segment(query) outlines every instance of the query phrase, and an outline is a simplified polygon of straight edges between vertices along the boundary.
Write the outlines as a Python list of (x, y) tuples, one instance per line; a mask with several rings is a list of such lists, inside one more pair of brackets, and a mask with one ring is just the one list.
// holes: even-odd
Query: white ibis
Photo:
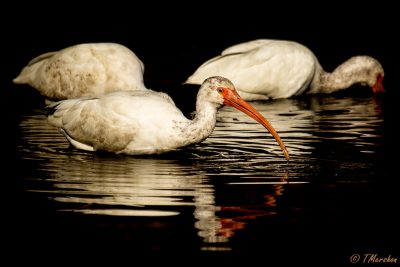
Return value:
[(201, 142), (211, 134), (216, 124), (216, 115), (218, 108), (224, 105), (232, 106), (248, 115), (264, 126), (274, 137), (283, 151), (285, 158), (289, 161), (289, 154), (284, 144), (275, 130), (267, 120), (249, 104), (239, 96), (232, 83), (228, 79), (221, 77), (210, 77), (203, 82), (197, 94), (196, 109), (196, 114), (193, 120), (187, 119), (168, 95), (151, 90), (137, 91), (124, 91), (114, 92), (96, 97), (84, 97), (60, 101), (48, 106), (52, 112), (48, 117), (49, 123), (59, 128), (69, 142), (76, 148), (91, 151), (102, 150), (133, 155), (142, 154), (156, 154), (165, 152), (189, 145)]
[(259, 39), (235, 45), (226, 49), (219, 55), (203, 63), (184, 83), (191, 84), (201, 84), (206, 77), (217, 75), (225, 77), (231, 80), (244, 100), (260, 100), (272, 98), (286, 98), (304, 93), (329, 93), (348, 88), (354, 84), (361, 84), (370, 86), (375, 93), (384, 92), (383, 84), (384, 70), (377, 60), (368, 56), (356, 56), (352, 57), (339, 66), (331, 73), (324, 71), (315, 55), (306, 47), (296, 42), (279, 40)]
[(45, 97), (50, 100), (60, 100), (85, 96), (93, 96), (106, 93), (117, 90), (146, 90), (143, 80), (144, 66), (141, 60), (129, 49), (122, 45), (114, 43), (88, 43), (71, 46), (56, 52), (51, 52), (43, 54), (31, 60), (28, 64), (13, 81), (15, 84), (28, 84), (39, 91)]

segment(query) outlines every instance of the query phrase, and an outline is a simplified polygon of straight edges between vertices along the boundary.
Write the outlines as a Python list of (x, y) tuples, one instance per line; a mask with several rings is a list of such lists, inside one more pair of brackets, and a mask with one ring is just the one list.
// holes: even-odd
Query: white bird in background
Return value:
[(56, 52), (51, 52), (43, 54), (31, 60), (28, 64), (13, 81), (15, 84), (28, 84), (39, 91), (45, 97), (50, 100), (60, 100), (85, 96), (93, 96), (119, 90), (146, 90), (143, 80), (144, 66), (141, 60), (129, 49), (122, 45), (114, 43), (88, 43), (71, 46)]
[(59, 128), (71, 144), (76, 148), (91, 151), (102, 150), (133, 155), (138, 154), (148, 154), (161, 153), (204, 141), (212, 132), (216, 123), (216, 115), (218, 108), (224, 105), (232, 106), (248, 115), (264, 126), (274, 137), (283, 151), (285, 158), (289, 161), (289, 154), (284, 144), (274, 129), (266, 119), (249, 104), (240, 97), (232, 84), (228, 79), (221, 77), (210, 77), (204, 81), (197, 94), (196, 109), (196, 114), (193, 120), (187, 119), (168, 95), (150, 90), (138, 91), (123, 91), (111, 93), (97, 97), (85, 97), (60, 101), (49, 106), (52, 112), (48, 117), (49, 123)]
[(184, 83), (189, 84), (201, 84), (206, 77), (218, 75), (225, 77), (232, 81), (244, 100), (262, 100), (272, 98), (286, 98), (304, 93), (329, 93), (348, 88), (354, 84), (369, 85), (375, 93), (384, 92), (383, 83), (384, 71), (380, 63), (374, 58), (367, 56), (356, 56), (352, 57), (339, 66), (331, 73), (324, 71), (315, 55), (306, 47), (296, 42), (279, 40), (259, 39), (235, 45), (226, 49), (219, 55), (203, 63)]

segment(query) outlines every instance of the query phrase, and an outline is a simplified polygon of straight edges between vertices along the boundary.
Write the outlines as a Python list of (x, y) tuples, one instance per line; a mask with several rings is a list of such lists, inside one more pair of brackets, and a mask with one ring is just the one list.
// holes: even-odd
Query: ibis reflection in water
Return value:
[(147, 218), (151, 221), (161, 218), (167, 219), (158, 225), (167, 229), (173, 218), (192, 218), (184, 224), (191, 224), (202, 241), (201, 248), (205, 250), (229, 250), (235, 236), (260, 220), (267, 222), (272, 218), (277, 218), (288, 200), (288, 189), (310, 184), (314, 175), (329, 162), (330, 169), (340, 165), (341, 170), (356, 168), (358, 173), (371, 171), (364, 162), (375, 160), (383, 134), (382, 129), (383, 118), (378, 99), (370, 97), (343, 97), (327, 96), (296, 99), (285, 99), (269, 101), (267, 106), (264, 102), (251, 103), (263, 114), (268, 114), (272, 123), (281, 129), (280, 134), (291, 149), (291, 159), (290, 164), (275, 155), (281, 152), (273, 140), (265, 135), (263, 128), (243, 114), (223, 107), (218, 114), (215, 131), (204, 142), (162, 155), (150, 156), (129, 156), (110, 154), (95, 154), (70, 148), (64, 137), (53, 127), (47, 123), (45, 114), (34, 110), (22, 117), (19, 123), (20, 141), (17, 147), (21, 169), (25, 171), (23, 189), (32, 194), (44, 196), (54, 203), (57, 212), (79, 214), (83, 216), (101, 216)]

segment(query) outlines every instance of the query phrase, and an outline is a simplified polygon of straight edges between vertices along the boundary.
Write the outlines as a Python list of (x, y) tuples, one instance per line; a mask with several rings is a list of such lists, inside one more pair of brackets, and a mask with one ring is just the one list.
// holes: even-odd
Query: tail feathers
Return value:
[[(99, 98), (93, 97), (82, 97), (80, 98), (64, 100), (52, 103), (45, 107), (45, 110), (48, 118), (48, 122), (54, 126), (61, 128), (63, 127), (63, 120), (70, 121), (72, 117), (79, 116), (79, 109), (85, 105), (78, 106), (78, 108), (77, 109), (75, 105), (81, 101), (89, 100), (91, 99), (95, 100)], [(75, 109), (71, 112), (70, 112), (72, 107), (72, 109)]]
[(21, 72), (17, 77), (12, 80), (16, 84), (25, 84), (29, 83), (32, 79), (32, 77), (39, 67), (49, 58), (53, 56), (56, 52), (49, 52), (44, 54), (43, 54), (31, 60), (28, 64), (28, 65), (23, 68)]
[(29, 83), (32, 72), (33, 72), (31, 67), (25, 67), (17, 77), (13, 79), (13, 82), (16, 84), (27, 84)]
[(57, 111), (57, 109), (61, 103), (63, 101), (57, 101), (59, 102), (54, 102), (47, 105), (45, 108), (46, 115), (49, 116), (53, 114)]
[(57, 127), (62, 128), (63, 124), (62, 122), (64, 114), (67, 111), (78, 101), (80, 101), (77, 99), (69, 99), (71, 100), (66, 100), (55, 102), (45, 107), (45, 111), (47, 115), (48, 119), (48, 122), (52, 125)]
[(83, 98), (79, 98), (73, 99), (63, 100), (51, 103), (45, 107), (45, 110), (48, 111), (48, 115), (51, 115), (57, 112), (63, 112), (69, 109), (77, 103), (83, 100), (94, 99), (98, 99), (94, 97), (81, 97)]

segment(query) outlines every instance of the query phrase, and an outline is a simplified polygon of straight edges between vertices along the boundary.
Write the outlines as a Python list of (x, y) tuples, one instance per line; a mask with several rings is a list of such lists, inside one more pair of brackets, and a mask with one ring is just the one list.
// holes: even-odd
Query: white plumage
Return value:
[(102, 150), (133, 155), (138, 154), (146, 154), (161, 153), (203, 141), (211, 134), (215, 126), (217, 109), (224, 105), (230, 105), (246, 113), (264, 126), (275, 138), (283, 150), (285, 157), (290, 159), (285, 146), (276, 132), (266, 119), (238, 95), (232, 83), (227, 79), (220, 77), (211, 77), (204, 81), (199, 90), (196, 103), (196, 117), (192, 120), (187, 119), (166, 94), (150, 90), (140, 91), (119, 91), (96, 97), (85, 97), (60, 101), (49, 106), (52, 111), (48, 118), (49, 122), (60, 129), (71, 144), (77, 148), (91, 151)]
[(42, 95), (51, 100), (60, 100), (85, 96), (94, 96), (118, 90), (146, 90), (143, 80), (144, 66), (141, 60), (129, 49), (122, 45), (114, 43), (88, 43), (71, 46), (56, 52), (51, 52), (43, 54), (31, 60), (28, 64), (13, 81), (17, 84), (28, 84), (38, 90)]
[(367, 56), (356, 56), (349, 59), (330, 73), (324, 71), (315, 55), (306, 47), (296, 42), (280, 40), (259, 39), (232, 46), (226, 49), (219, 55), (203, 63), (184, 83), (191, 84), (200, 84), (207, 77), (217, 75), (226, 77), (233, 82), (243, 99), (250, 100), (260, 100), (272, 98), (286, 98), (304, 93), (328, 93), (347, 88), (356, 83), (369, 85), (376, 92), (384, 91), (382, 84), (384, 71), (380, 63), (374, 58)]

